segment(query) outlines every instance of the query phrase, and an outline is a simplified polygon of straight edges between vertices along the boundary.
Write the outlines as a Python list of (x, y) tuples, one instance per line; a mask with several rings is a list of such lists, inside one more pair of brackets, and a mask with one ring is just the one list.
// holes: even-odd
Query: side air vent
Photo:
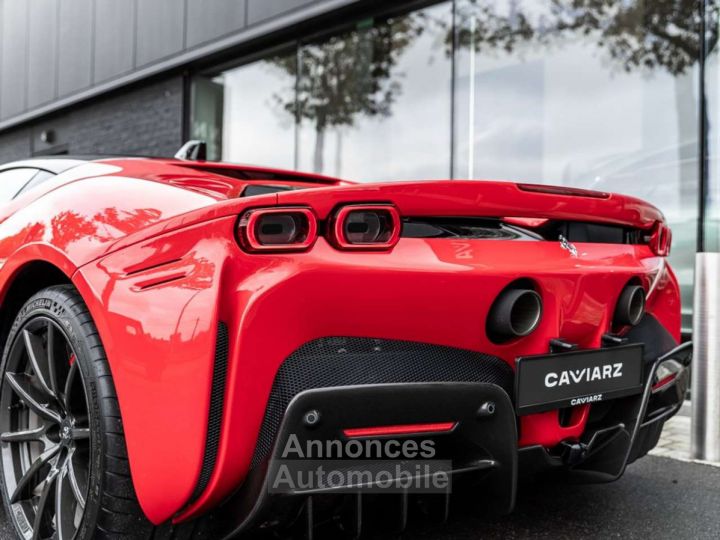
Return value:
[(208, 423), (208, 427), (203, 462), (198, 482), (192, 496), (191, 501), (197, 500), (207, 487), (215, 466), (220, 439), (226, 381), (229, 341), (227, 325), (220, 321), (217, 330), (216, 344)]

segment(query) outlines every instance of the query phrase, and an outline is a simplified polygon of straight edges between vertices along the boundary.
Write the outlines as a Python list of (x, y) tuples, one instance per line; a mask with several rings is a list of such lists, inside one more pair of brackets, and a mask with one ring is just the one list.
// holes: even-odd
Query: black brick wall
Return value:
[[(183, 80), (181, 76), (175, 76), (170, 78), (110, 94), (67, 110), (62, 113), (21, 128), (0, 133), (0, 163), (29, 157), (36, 154), (66, 151), (71, 155), (96, 154), (137, 154), (159, 156), (172, 156), (182, 144), (183, 106)], [(50, 144), (41, 141), (40, 134), (45, 130), (51, 130), (54, 137)]]
[(24, 127), (1, 133), (0, 134), (0, 164), (17, 159), (28, 157), (31, 151), (31, 129)]

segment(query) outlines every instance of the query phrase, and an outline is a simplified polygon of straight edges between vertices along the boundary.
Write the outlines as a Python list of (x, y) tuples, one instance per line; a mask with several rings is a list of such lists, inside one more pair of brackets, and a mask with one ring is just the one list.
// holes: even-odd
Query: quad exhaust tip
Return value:
[(502, 342), (517, 338), (526, 336), (533, 332), (539, 324), (542, 314), (542, 300), (538, 293), (531, 289), (512, 288), (502, 291), (495, 301), (490, 311), (487, 324), (487, 333), (491, 340), (497, 342)]
[(633, 326), (637, 325), (642, 319), (645, 313), (645, 291), (643, 287), (639, 285), (627, 285), (620, 294), (615, 310), (613, 322), (619, 326), (624, 326), (628, 325)]

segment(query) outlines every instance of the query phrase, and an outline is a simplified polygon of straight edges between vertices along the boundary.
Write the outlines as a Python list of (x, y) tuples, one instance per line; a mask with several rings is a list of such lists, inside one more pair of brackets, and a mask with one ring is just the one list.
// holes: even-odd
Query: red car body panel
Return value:
[[(245, 253), (235, 239), (238, 216), (251, 207), (307, 206), (323, 221), (340, 205), (354, 203), (393, 203), (402, 216), (470, 216), (595, 221), (649, 230), (664, 218), (655, 207), (627, 196), (587, 197), (526, 191), (511, 183), (466, 181), (422, 182), (352, 185), (318, 176), (298, 178), (282, 171), (205, 164), (195, 167), (171, 160), (126, 159), (96, 162), (67, 171), (7, 206), (0, 215), (0, 295), (4, 295), (14, 276), (26, 263), (40, 259), (54, 264), (72, 279), (88, 305), (105, 346), (119, 398), (134, 485), (144, 512), (153, 523), (193, 518), (218, 504), (241, 484), (248, 471), (274, 377), (282, 361), (305, 342), (327, 336), (352, 336), (414, 341), (461, 348), (498, 356), (514, 367), (515, 357), (546, 352), (549, 338), (561, 337), (587, 348), (600, 347), (601, 336), (611, 329), (614, 304), (628, 280), (637, 280), (649, 291), (647, 308), (676, 339), (680, 338), (679, 286), (670, 268), (645, 245), (576, 243), (577, 256), (552, 241), (504, 241), (403, 238), (388, 252), (349, 252), (336, 249), (321, 236), (307, 253)], [(501, 345), (489, 341), (484, 330), (489, 306), (504, 287), (517, 278), (532, 278), (545, 305), (541, 326), (530, 336)], [(190, 501), (201, 471), (207, 431), (217, 321), (230, 327), (229, 359), (220, 444), (211, 480), (200, 498)], [(520, 417), (520, 445), (552, 446), (581, 436), (591, 406), (577, 406), (569, 425), (560, 426), (556, 411)], [(246, 185), (258, 182), (227, 177), (228, 170), (273, 174), (273, 180), (260, 182), (316, 188), (251, 197), (237, 198)]]

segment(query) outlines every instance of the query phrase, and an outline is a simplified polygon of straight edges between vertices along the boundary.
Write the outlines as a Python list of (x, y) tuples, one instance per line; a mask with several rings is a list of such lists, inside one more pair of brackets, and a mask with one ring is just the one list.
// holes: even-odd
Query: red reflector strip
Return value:
[(668, 375), (653, 385), (652, 389), (655, 390), (659, 389), (665, 386), (671, 382), (676, 378), (677, 374), (678, 373), (673, 373), (669, 375)]
[(345, 436), (351, 438), (379, 436), (400, 435), (405, 435), (425, 433), (429, 433), (448, 432), (453, 430), (457, 422), (446, 422), (444, 423), (410, 424), (406, 425), (386, 426), (348, 429), (342, 430)]

